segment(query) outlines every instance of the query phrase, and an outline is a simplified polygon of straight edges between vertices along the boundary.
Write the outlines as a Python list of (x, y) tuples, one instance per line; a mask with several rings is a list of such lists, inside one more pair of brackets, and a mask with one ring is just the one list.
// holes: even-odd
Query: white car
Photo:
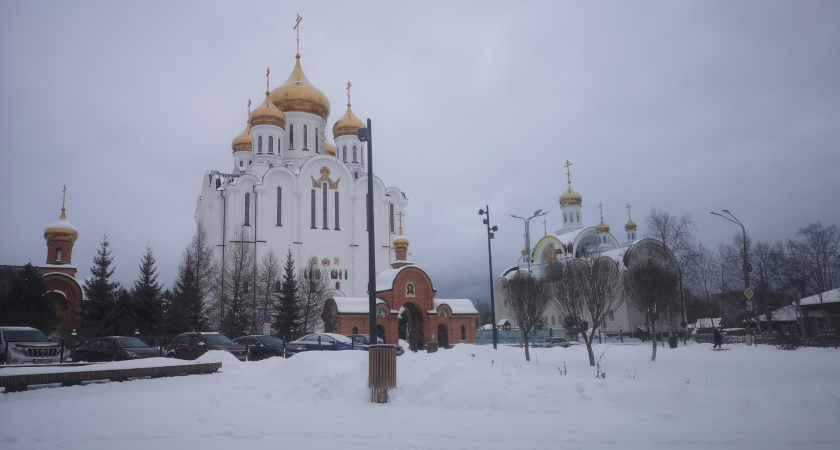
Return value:
[(537, 348), (542, 348), (559, 347), (568, 348), (572, 343), (565, 338), (561, 337), (548, 337), (544, 341), (532, 344), (532, 347)]

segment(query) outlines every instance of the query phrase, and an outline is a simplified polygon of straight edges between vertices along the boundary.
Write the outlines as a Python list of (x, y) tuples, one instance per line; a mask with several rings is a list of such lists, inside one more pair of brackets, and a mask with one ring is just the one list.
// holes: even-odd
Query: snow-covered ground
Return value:
[[(650, 362), (650, 345), (596, 345), (606, 379), (596, 379), (584, 346), (532, 350), (532, 362), (526, 364), (522, 348), (461, 345), (434, 354), (408, 353), (398, 358), (398, 384), (388, 404), (370, 404), (367, 387), (367, 353), (356, 351), (304, 353), (291, 358), (244, 363), (221, 351), (205, 355), (202, 361), (223, 361), (223, 368), (216, 374), (43, 389), (0, 395), (0, 446), (4, 449), (185, 449), (285, 448), (294, 449), (570, 449), (735, 448), (739, 449), (840, 448), (840, 351), (828, 349), (777, 350), (773, 347), (732, 345), (729, 351), (713, 352), (708, 344), (669, 349), (659, 347), (657, 362)], [(559, 373), (565, 363), (567, 375)]]

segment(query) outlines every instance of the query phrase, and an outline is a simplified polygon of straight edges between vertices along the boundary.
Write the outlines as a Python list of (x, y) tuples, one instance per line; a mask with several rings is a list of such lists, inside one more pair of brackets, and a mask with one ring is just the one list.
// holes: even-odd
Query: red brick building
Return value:
[(68, 337), (77, 324), (78, 314), (81, 308), (82, 289), (75, 277), (77, 270), (72, 263), (72, 252), (74, 244), (78, 237), (78, 230), (66, 218), (64, 205), (59, 219), (48, 226), (44, 232), (47, 248), (47, 255), (46, 264), (39, 267), (43, 277), (49, 288), (49, 292), (55, 300), (58, 306), (56, 314), (59, 320), (59, 328), (55, 330), (41, 330), (48, 333), (52, 331), (64, 337)]

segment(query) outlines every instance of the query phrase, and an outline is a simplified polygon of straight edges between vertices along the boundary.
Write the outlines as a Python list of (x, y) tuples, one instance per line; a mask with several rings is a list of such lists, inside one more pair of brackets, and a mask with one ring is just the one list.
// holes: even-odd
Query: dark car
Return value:
[(72, 356), (74, 361), (98, 362), (109, 361), (116, 361), (138, 359), (161, 356), (160, 351), (150, 347), (140, 339), (133, 337), (112, 336), (96, 339), (83, 344), (76, 348)]
[[(365, 351), (369, 349), (370, 342), (369, 341), (369, 334), (353, 334), (346, 337), (350, 338), (353, 342), (353, 344), (356, 349), (365, 350)], [(399, 356), (404, 354), (404, 348), (399, 345), (395, 345), (396, 349), (396, 355)], [(377, 344), (385, 344), (385, 341), (381, 338), (377, 337)]]
[(176, 336), (169, 345), (166, 350), (166, 356), (180, 359), (191, 360), (196, 359), (208, 351), (213, 350), (227, 351), (241, 361), (246, 361), (246, 350), (244, 346), (235, 343), (224, 335), (216, 332), (189, 332)]
[(246, 346), (250, 355), (249, 359), (253, 361), (265, 359), (276, 356), (283, 357), (289, 357), (299, 352), (306, 351), (305, 347), (291, 344), (287, 344), (281, 339), (276, 337), (264, 335), (254, 335), (250, 336), (245, 336), (234, 339), (235, 343)]
[(292, 345), (300, 346), (306, 348), (306, 350), (348, 350), (352, 349), (352, 341), (345, 336), (331, 333), (317, 333), (313, 334), (310, 334), (290, 343)]

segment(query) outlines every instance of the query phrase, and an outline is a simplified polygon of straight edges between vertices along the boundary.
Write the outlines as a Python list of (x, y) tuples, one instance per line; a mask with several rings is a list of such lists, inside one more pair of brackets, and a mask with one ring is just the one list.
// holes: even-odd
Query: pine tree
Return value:
[(112, 334), (116, 310), (116, 297), (117, 291), (120, 287), (119, 283), (109, 281), (115, 270), (111, 267), (113, 260), (109, 248), (108, 236), (104, 234), (91, 269), (92, 276), (85, 280), (84, 286), (85, 296), (81, 303), (82, 309), (80, 329), (82, 333), (91, 336), (100, 336)]
[(289, 248), (287, 255), (287, 261), (284, 267), (284, 271), (283, 280), (281, 284), (280, 301), (278, 307), (278, 318), (276, 326), (276, 330), (280, 336), (284, 337), (292, 334), (294, 330), (299, 330), (298, 286), (291, 252)]
[(191, 242), (182, 254), (183, 259), (180, 264), (178, 277), (173, 288), (170, 315), (168, 319), (170, 326), (170, 332), (179, 333), (194, 330), (199, 331), (205, 328), (208, 322), (207, 313), (207, 302), (216, 281), (216, 267), (213, 258), (212, 249), (209, 245), (206, 229), (199, 223), (195, 234)]
[(47, 293), (49, 289), (38, 268), (29, 263), (20, 270), (12, 280), (6, 293), (0, 300), (0, 325), (19, 326), (29, 326), (37, 328), (47, 334), (51, 333), (57, 325), (56, 311), (57, 307), (55, 300)]
[(404, 340), (408, 340), (408, 327), (409, 321), (407, 311), (404, 309), (400, 314), (398, 320), (398, 338)]
[(140, 274), (131, 291), (131, 309), (137, 320), (141, 333), (145, 335), (157, 335), (161, 332), (162, 286), (157, 282), (156, 261), (151, 248), (148, 246), (139, 266)]

